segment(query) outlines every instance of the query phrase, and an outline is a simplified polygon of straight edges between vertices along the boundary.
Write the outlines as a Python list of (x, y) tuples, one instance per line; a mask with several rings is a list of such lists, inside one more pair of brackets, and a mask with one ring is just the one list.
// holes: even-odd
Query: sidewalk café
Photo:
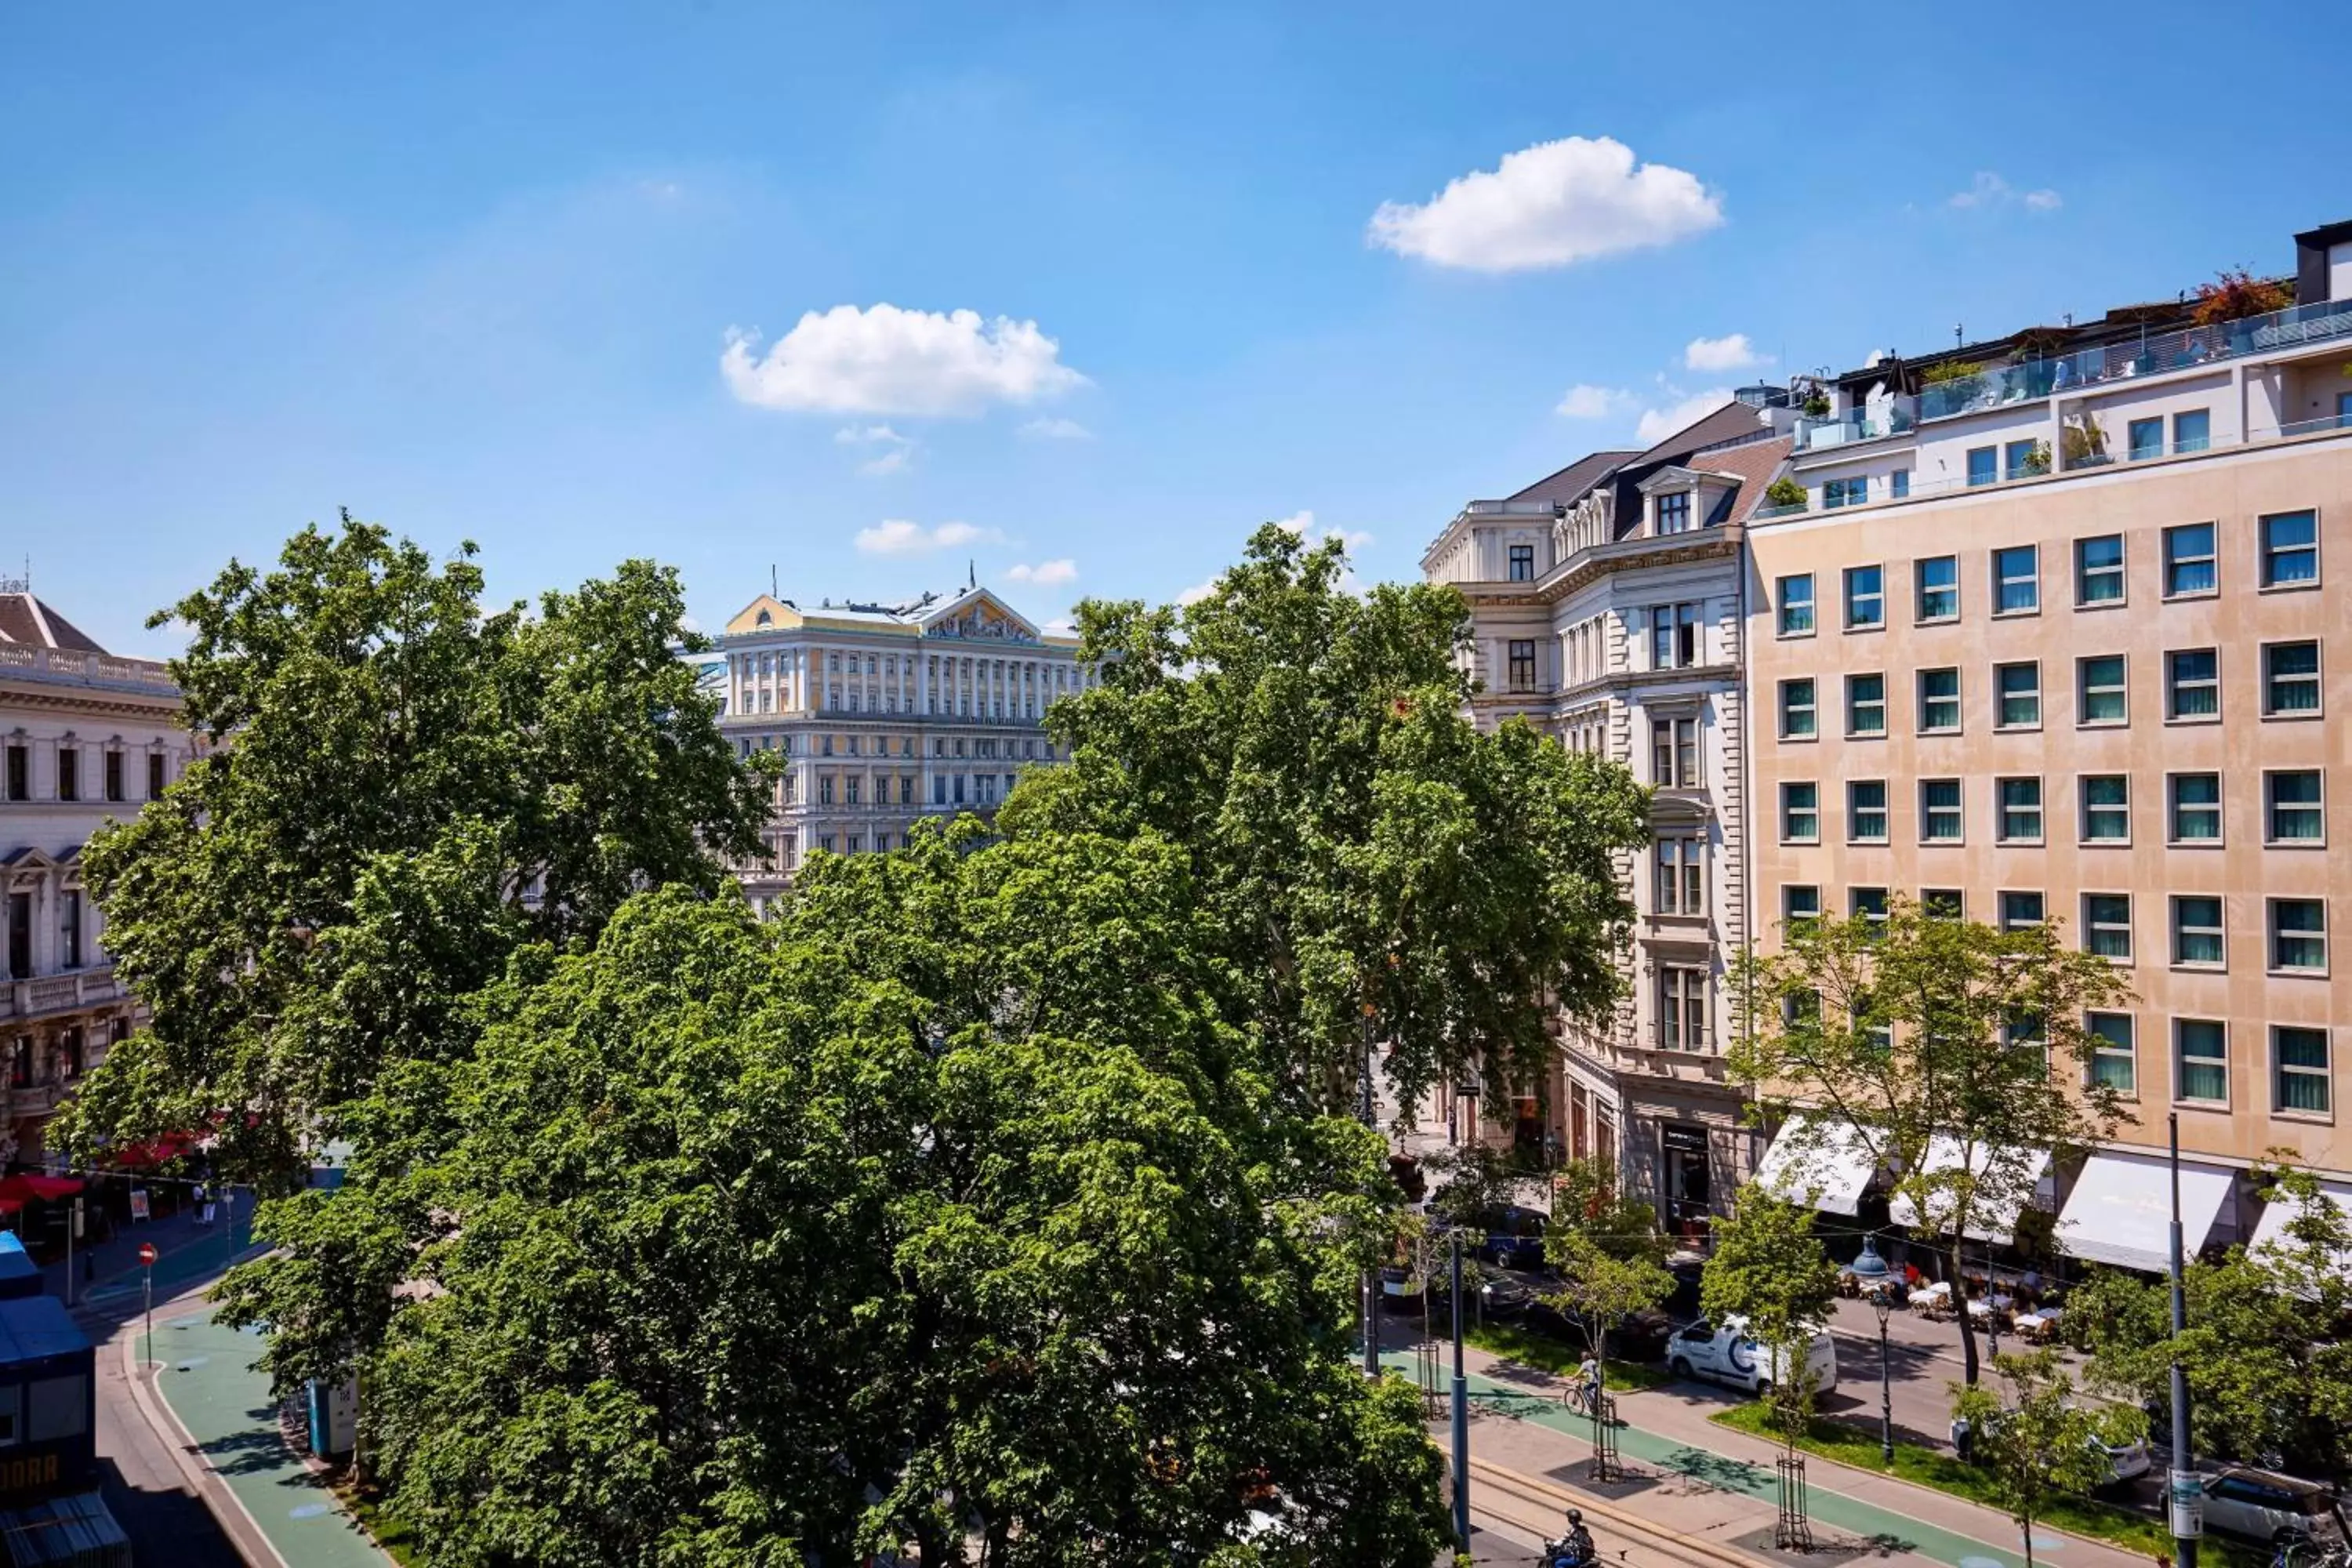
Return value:
[(191, 1188), (186, 1178), (159, 1178), (164, 1166), (197, 1153), (197, 1140), (192, 1134), (174, 1134), (149, 1142), (131, 1144), (106, 1152), (102, 1168), (78, 1176), (55, 1171), (24, 1171), (0, 1177), (0, 1229), (15, 1232), (26, 1247), (46, 1260), (63, 1254), (73, 1200), (84, 1201), (84, 1241), (105, 1241), (134, 1221), (134, 1202), (145, 1205), (146, 1217), (160, 1218), (178, 1211), (189, 1199)]
[[(2062, 1172), (2043, 1151), (2019, 1151), (2000, 1163), (2033, 1185), (2032, 1193), (1990, 1205), (1971, 1221), (1961, 1252), (1971, 1315), (2032, 1340), (2052, 1332), (2067, 1287), (2091, 1263), (2161, 1274), (2168, 1268), (2171, 1195), (2168, 1161), (2160, 1153), (2112, 1148), (2093, 1152), (2072, 1172)], [(1816, 1112), (1797, 1112), (1781, 1126), (1759, 1165), (1755, 1178), (1782, 1196), (1813, 1205), (1831, 1256), (1843, 1264), (1854, 1260), (1869, 1237), (1898, 1282), (1905, 1304), (1923, 1316), (1949, 1318), (1954, 1312), (1949, 1247), (1912, 1239), (1924, 1235), (1948, 1236), (1949, 1226), (1920, 1215), (1874, 1153), (1868, 1135), (1850, 1122)], [(2290, 1217), (2285, 1205), (2261, 1205), (2235, 1169), (2183, 1158), (2180, 1163), (2180, 1208), (2185, 1254), (2277, 1235)], [(1958, 1170), (1964, 1160), (1960, 1141), (1938, 1134), (1926, 1154), (1929, 1170)], [(2329, 1195), (2352, 1210), (2352, 1186), (2329, 1184)], [(1991, 1160), (1990, 1151), (1979, 1151), (1972, 1162), (1981, 1171)], [(1849, 1292), (1860, 1289), (1850, 1268), (1843, 1281)]]

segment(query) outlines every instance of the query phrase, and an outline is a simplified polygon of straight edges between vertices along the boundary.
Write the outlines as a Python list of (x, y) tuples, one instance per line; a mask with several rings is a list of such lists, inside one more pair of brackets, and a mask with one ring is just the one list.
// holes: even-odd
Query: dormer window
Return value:
[(1508, 580), (1514, 582), (1531, 582), (1535, 577), (1534, 546), (1530, 544), (1513, 544), (1508, 547), (1507, 554)]
[(1674, 491), (1658, 495), (1655, 499), (1655, 531), (1662, 535), (1687, 531), (1691, 525), (1691, 497), (1688, 491)]

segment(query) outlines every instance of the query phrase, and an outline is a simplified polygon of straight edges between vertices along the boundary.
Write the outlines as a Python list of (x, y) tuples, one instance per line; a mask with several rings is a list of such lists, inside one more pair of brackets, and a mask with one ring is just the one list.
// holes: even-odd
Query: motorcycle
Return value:
[(1573, 1535), (1548, 1541), (1544, 1543), (1541, 1560), (1542, 1568), (1598, 1568), (1600, 1557), (1588, 1534), (1580, 1542)]

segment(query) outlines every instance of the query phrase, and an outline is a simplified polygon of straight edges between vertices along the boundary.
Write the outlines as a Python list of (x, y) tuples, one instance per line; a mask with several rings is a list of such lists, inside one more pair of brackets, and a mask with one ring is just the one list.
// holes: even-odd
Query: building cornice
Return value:
[(1543, 607), (1552, 605), (1595, 582), (1619, 574), (1737, 556), (1741, 547), (1743, 524), (1728, 523), (1691, 530), (1685, 534), (1637, 537), (1580, 550), (1543, 579), (1534, 584), (1455, 584), (1477, 607)]

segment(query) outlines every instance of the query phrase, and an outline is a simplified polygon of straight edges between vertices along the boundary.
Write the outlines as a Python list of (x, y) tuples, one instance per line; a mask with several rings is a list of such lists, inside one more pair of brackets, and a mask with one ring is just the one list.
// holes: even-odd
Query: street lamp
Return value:
[(1889, 1267), (1876, 1250), (1874, 1237), (1865, 1237), (1863, 1251), (1851, 1268), (1854, 1278), (1875, 1310), (1881, 1332), (1882, 1389), (1882, 1461), (1891, 1469), (1894, 1462), (1891, 1414), (1891, 1375), (1889, 1368), (1889, 1325), (1893, 1306), (1891, 1287), (1893, 1276)]

